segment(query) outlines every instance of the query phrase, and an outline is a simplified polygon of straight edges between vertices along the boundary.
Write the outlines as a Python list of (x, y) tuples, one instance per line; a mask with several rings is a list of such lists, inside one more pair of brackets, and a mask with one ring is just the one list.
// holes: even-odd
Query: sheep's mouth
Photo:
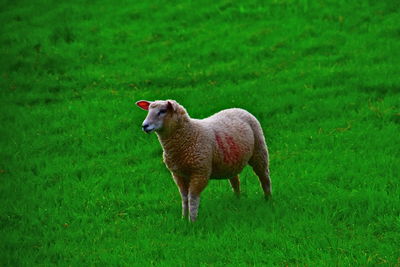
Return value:
[(143, 131), (147, 134), (149, 134), (155, 130), (156, 129), (149, 129), (151, 130), (146, 129), (145, 131), (143, 128)]

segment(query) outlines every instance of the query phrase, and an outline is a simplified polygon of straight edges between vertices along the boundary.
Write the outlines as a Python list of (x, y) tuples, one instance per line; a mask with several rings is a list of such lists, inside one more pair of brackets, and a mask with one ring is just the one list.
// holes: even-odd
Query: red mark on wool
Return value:
[(241, 155), (241, 151), (238, 145), (237, 145), (232, 137), (226, 134), (225, 135), (224, 134), (226, 145), (219, 134), (216, 131), (215, 136), (216, 142), (218, 146), (222, 151), (224, 156), (224, 162), (229, 164), (229, 163), (233, 164), (239, 161)]
[(231, 162), (236, 162), (238, 161), (240, 156), (240, 152), (239, 148), (236, 143), (235, 143), (233, 138), (231, 136), (225, 135), (225, 138), (229, 146), (229, 149), (230, 151), (228, 155), (229, 155), (229, 157), (228, 161)]
[(215, 138), (218, 146), (224, 153), (225, 155), (225, 151), (226, 151), (222, 140), (220, 136), (219, 137), (218, 133), (215, 133)]

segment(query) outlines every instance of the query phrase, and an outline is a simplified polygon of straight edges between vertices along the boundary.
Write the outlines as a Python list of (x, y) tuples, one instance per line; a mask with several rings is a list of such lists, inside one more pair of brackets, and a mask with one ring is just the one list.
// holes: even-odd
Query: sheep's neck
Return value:
[(168, 133), (164, 132), (161, 133), (157, 133), (160, 142), (162, 146), (165, 153), (169, 155), (174, 155), (172, 154), (178, 153), (182, 151), (196, 140), (198, 135), (190, 120), (180, 123), (174, 130)]

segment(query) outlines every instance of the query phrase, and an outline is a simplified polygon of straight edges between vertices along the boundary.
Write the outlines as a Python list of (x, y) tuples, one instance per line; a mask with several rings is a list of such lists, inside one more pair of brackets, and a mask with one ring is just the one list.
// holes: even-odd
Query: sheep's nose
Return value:
[(149, 133), (149, 128), (148, 130), (149, 124), (143, 124), (142, 127), (143, 131), (146, 131), (144, 132)]

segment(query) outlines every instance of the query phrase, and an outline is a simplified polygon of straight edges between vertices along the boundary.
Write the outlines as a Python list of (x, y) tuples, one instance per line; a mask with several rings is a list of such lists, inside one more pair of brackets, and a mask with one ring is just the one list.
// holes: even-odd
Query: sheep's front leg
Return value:
[(200, 195), (202, 191), (203, 191), (207, 184), (208, 180), (206, 177), (202, 176), (194, 176), (190, 178), (189, 191), (189, 208), (190, 214), (189, 218), (192, 222), (196, 220), (197, 219), (198, 211), (200, 200)]
[(189, 184), (187, 180), (183, 177), (177, 176), (178, 175), (173, 175), (175, 183), (176, 183), (179, 189), (181, 195), (182, 203), (182, 217), (185, 218), (188, 216), (188, 192)]

